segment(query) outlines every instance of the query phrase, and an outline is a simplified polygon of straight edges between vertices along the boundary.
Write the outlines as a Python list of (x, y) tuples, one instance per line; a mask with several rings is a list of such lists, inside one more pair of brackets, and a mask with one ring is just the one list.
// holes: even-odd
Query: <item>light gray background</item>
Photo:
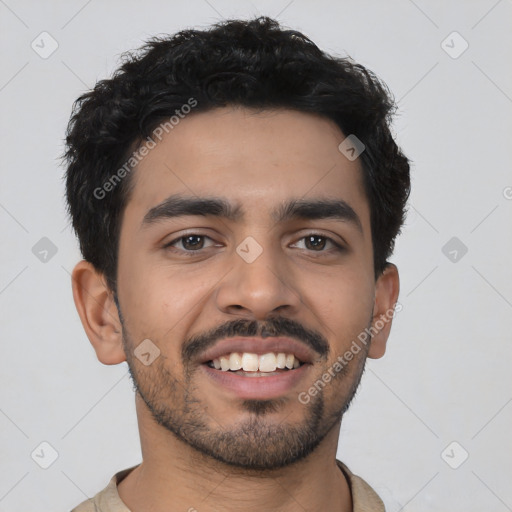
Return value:
[[(115, 472), (141, 461), (132, 388), (125, 364), (107, 367), (98, 362), (80, 323), (71, 296), (70, 271), (81, 256), (65, 215), (63, 170), (58, 161), (73, 100), (115, 69), (121, 52), (138, 47), (148, 36), (201, 26), (226, 18), (267, 14), (307, 34), (325, 51), (351, 56), (383, 77), (399, 101), (400, 112), (394, 127), (399, 144), (413, 161), (410, 212), (392, 260), (400, 267), (402, 312), (397, 314), (385, 358), (369, 362), (357, 398), (343, 421), (338, 457), (370, 483), (383, 498), (389, 511), (500, 512), (512, 509), (512, 371), (512, 284), (512, 174), (511, 170), (512, 102), (512, 4), (511, 0), (451, 1), (260, 1), (192, 0), (188, 2), (156, 1), (46, 1), (0, 0), (0, 120), (1, 162), (0, 225), (2, 234), (0, 280), (1, 335), (0, 383), (0, 511), (23, 512), (68, 510), (104, 487)], [(58, 43), (58, 49), (44, 60), (30, 46), (46, 30)], [(470, 46), (457, 59), (449, 55), (440, 44), (455, 30)], [(58, 252), (43, 263), (31, 250), (43, 236), (55, 243)], [(443, 45), (452, 55), (463, 49), (463, 41), (452, 34)], [(465, 255), (458, 249), (441, 250), (453, 236), (469, 249)], [(48, 442), (59, 456), (46, 470), (38, 465), (51, 462), (51, 449), (41, 443)], [(456, 469), (451, 468), (462, 461), (466, 450), (470, 457)]]

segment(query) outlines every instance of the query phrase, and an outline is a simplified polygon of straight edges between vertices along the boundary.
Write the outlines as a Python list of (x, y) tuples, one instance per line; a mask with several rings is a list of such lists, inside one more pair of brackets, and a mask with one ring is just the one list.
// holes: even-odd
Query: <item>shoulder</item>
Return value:
[(354, 512), (385, 512), (385, 507), (383, 502), (371, 486), (364, 480), (360, 477), (354, 474), (341, 461), (337, 460), (335, 461), (344, 474), (351, 489), (353, 504), (353, 508)]
[(76, 507), (71, 510), (71, 512), (99, 512), (98, 509), (94, 503), (94, 498), (91, 498), (81, 503)]
[(118, 472), (111, 478), (107, 486), (93, 497), (86, 500), (70, 511), (73, 512), (131, 512), (121, 500), (118, 493), (117, 486), (137, 465), (131, 467)]

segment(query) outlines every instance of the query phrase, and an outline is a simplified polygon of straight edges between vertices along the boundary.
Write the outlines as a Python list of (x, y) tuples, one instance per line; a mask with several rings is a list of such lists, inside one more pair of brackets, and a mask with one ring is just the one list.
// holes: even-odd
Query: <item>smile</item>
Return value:
[(259, 375), (257, 376), (274, 375), (280, 371), (288, 371), (300, 367), (303, 363), (292, 353), (287, 354), (282, 352), (278, 353), (271, 352), (259, 355), (260, 354), (246, 352), (242, 353), (234, 352), (212, 360), (207, 363), (210, 368), (215, 368), (216, 370), (236, 372), (248, 376)]
[[(237, 370), (227, 369), (224, 361), (224, 369), (215, 367), (214, 359), (199, 366), (209, 380), (208, 387), (212, 386), (225, 392), (228, 396), (246, 400), (251, 399), (265, 400), (289, 396), (295, 399), (299, 392), (307, 388), (306, 379), (309, 370), (313, 365), (309, 363), (302, 363), (295, 359), (295, 363), (300, 365), (290, 368), (277, 368), (277, 361), (278, 355), (271, 354), (276, 360), (276, 367), (272, 370), (261, 371), (259, 367), (259, 360), (263, 356), (258, 356), (258, 367), (254, 370), (245, 370), (243, 366)], [(252, 367), (257, 366), (252, 358)], [(267, 364), (264, 357), (263, 368)], [(230, 363), (231, 356), (225, 359)], [(219, 357), (217, 365), (221, 362)], [(269, 364), (266, 368), (272, 368)], [(239, 354), (243, 359), (243, 354)], [(279, 360), (282, 361), (282, 355)]]

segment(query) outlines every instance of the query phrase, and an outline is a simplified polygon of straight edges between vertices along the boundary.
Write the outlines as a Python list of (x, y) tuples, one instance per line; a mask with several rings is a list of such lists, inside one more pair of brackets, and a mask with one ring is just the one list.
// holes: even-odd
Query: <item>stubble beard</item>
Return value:
[[(240, 408), (249, 413), (248, 417), (227, 429), (210, 417), (193, 381), (194, 374), (197, 369), (185, 369), (185, 378), (181, 381), (174, 377), (165, 366), (167, 358), (160, 356), (150, 366), (142, 368), (132, 356), (134, 345), (125, 327), (123, 325), (123, 340), (128, 366), (134, 389), (139, 395), (158, 424), (202, 455), (232, 467), (255, 472), (279, 469), (304, 459), (314, 451), (330, 431), (338, 425), (355, 395), (364, 371), (367, 349), (361, 352), (357, 368), (349, 372), (347, 366), (336, 375), (336, 379), (351, 379), (352, 383), (348, 387), (343, 402), (326, 406), (324, 388), (320, 388), (307, 404), (302, 404), (295, 398), (281, 398), (266, 400), (243, 400)], [(305, 412), (302, 422), (286, 422), (286, 417), (278, 422), (270, 416), (279, 412), (289, 400), (297, 400), (297, 407), (303, 408)]]

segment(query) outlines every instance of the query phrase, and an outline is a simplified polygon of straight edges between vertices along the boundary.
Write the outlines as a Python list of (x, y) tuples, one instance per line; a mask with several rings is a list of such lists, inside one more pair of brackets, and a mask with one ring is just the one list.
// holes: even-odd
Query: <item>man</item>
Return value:
[(168, 38), (153, 39), (138, 53), (129, 55), (116, 74), (77, 100), (67, 134), (67, 201), (84, 259), (75, 266), (72, 277), (74, 300), (83, 325), (100, 362), (111, 365), (126, 361), (134, 384), (143, 462), (115, 474), (105, 489), (75, 508), (74, 512), (217, 511), (382, 511), (385, 506), (370, 486), (336, 459), (341, 420), (357, 389), (367, 359), (383, 356), (399, 291), (398, 268), (387, 261), (402, 223), (409, 190), (409, 163), (395, 143), (388, 127), (394, 104), (386, 88), (370, 71), (348, 59), (329, 57), (299, 32), (282, 29), (276, 21), (264, 17), (249, 21), (230, 20), (203, 31), (187, 30)]

